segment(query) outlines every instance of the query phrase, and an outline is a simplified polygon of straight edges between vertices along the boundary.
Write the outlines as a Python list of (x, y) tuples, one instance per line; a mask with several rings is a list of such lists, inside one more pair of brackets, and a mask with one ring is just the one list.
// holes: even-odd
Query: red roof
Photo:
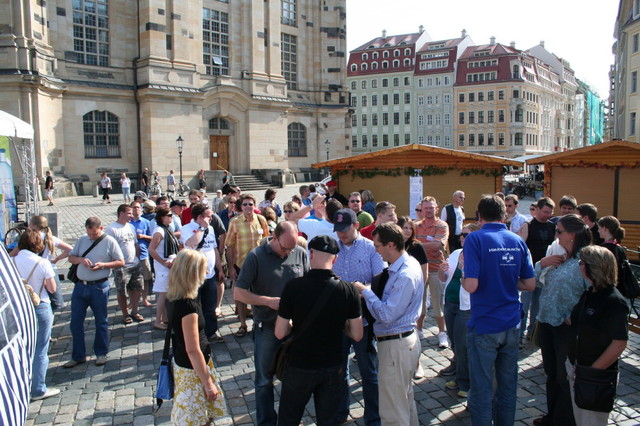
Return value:
[(384, 37), (378, 37), (372, 40), (353, 50), (352, 52), (377, 48), (388, 47), (395, 47), (407, 45), (414, 44), (424, 32), (399, 35), (388, 36), (383, 38)]

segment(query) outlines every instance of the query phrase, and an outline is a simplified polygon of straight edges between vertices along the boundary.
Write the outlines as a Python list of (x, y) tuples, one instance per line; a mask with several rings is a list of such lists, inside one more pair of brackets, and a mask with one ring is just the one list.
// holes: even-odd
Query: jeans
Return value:
[(37, 320), (37, 335), (35, 352), (32, 365), (31, 397), (41, 396), (46, 392), (47, 388), (45, 381), (47, 370), (49, 364), (48, 351), (53, 321), (53, 314), (49, 303), (42, 302), (35, 308), (35, 312)]
[(548, 413), (545, 417), (554, 424), (559, 424), (569, 426), (576, 424), (574, 418), (572, 410), (568, 409), (571, 405), (571, 397), (568, 378), (565, 363), (567, 359), (568, 348), (570, 343), (570, 326), (562, 324), (562, 325), (555, 327), (542, 321), (539, 325), (539, 338), (542, 355), (543, 367), (547, 377), (546, 384), (546, 389), (547, 407)]
[[(521, 292), (521, 299), (523, 315), (520, 330), (520, 337), (524, 337), (525, 335), (531, 336), (533, 332), (533, 327), (537, 319), (539, 308), (539, 299), (542, 288), (537, 286), (536, 289), (532, 292), (525, 291)], [(527, 321), (527, 316), (529, 313), (529, 321)], [(528, 329), (526, 328), (528, 323)]]
[(54, 278), (56, 282), (56, 291), (52, 293), (45, 289), (48, 292), (51, 304), (50, 305), (52, 311), (58, 311), (62, 310), (66, 306), (62, 292), (62, 289), (58, 275), (58, 271), (54, 264), (53, 266), (54, 274)]
[(214, 335), (218, 328), (217, 319), (215, 313), (215, 309), (217, 305), (217, 289), (216, 276), (205, 280), (203, 284), (198, 291), (205, 321), (205, 334), (208, 338)]
[(254, 327), (253, 333), (254, 341), (255, 384), (256, 394), (256, 413), (258, 425), (270, 425), (275, 426), (277, 422), (277, 415), (274, 406), (274, 395), (273, 376), (270, 372), (275, 353), (282, 342), (275, 337), (273, 325), (267, 326), (263, 324)]
[(71, 301), (71, 316), (70, 327), (73, 339), (72, 360), (79, 361), (85, 360), (86, 356), (84, 329), (84, 321), (86, 317), (87, 308), (90, 307), (94, 315), (96, 332), (94, 342), (93, 349), (96, 356), (106, 356), (108, 352), (109, 339), (108, 318), (107, 304), (109, 296), (110, 286), (109, 280), (105, 279), (104, 281), (90, 285), (85, 285), (81, 283), (75, 284), (72, 294)]
[(375, 341), (370, 342), (373, 346), (372, 351), (368, 351), (368, 345), (369, 334), (372, 333), (372, 328), (369, 326), (364, 327), (364, 333), (362, 339), (357, 343), (345, 335), (343, 345), (343, 359), (344, 361), (343, 368), (345, 372), (340, 390), (340, 400), (338, 410), (338, 420), (343, 420), (347, 418), (349, 413), (349, 401), (350, 397), (349, 384), (349, 365), (348, 358), (352, 345), (356, 356), (358, 366), (362, 380), (363, 396), (365, 409), (363, 419), (367, 426), (380, 426), (378, 383), (377, 358), (375, 350)]
[(336, 415), (340, 398), (340, 390), (344, 373), (341, 366), (310, 370), (288, 366), (286, 371), (282, 386), (278, 417), (278, 426), (298, 426), (303, 416), (306, 405), (312, 394), (314, 398), (316, 417), (316, 425), (336, 426)]
[(462, 391), (468, 392), (470, 387), (469, 368), (467, 350), (467, 323), (470, 317), (470, 310), (460, 310), (458, 303), (446, 302), (444, 306), (444, 314), (447, 333), (451, 342), (451, 348), (454, 354), (454, 358), (452, 362), (456, 367), (456, 382)]
[(123, 187), (122, 189), (123, 197), (125, 201), (131, 199), (130, 190), (130, 189), (128, 186), (127, 188)]
[[(471, 385), (468, 397), (468, 406), (471, 416), (473, 426), (493, 425), (502, 426), (514, 425), (518, 374), (519, 330), (515, 327), (501, 332), (488, 334), (477, 334), (474, 329), (468, 329), (467, 336), (469, 366)], [(495, 395), (493, 389), (494, 367), (497, 384)]]

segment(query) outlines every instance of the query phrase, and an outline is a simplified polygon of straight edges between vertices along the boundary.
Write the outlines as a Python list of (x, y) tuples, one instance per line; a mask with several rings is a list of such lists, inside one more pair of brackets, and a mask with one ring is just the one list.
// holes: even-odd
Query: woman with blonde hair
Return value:
[(210, 347), (205, 334), (205, 323), (201, 305), (197, 299), (199, 285), (204, 282), (207, 268), (207, 257), (197, 250), (185, 249), (178, 254), (171, 269), (167, 294), (167, 307), (169, 314), (169, 326), (173, 332), (172, 344), (173, 348), (173, 372), (175, 385), (172, 418), (173, 424), (188, 425), (210, 425), (215, 417), (224, 415), (224, 401), (221, 390), (216, 382), (215, 373)]
[(580, 408), (576, 405), (575, 390), (580, 390), (580, 384), (575, 382), (575, 365), (586, 366), (595, 369), (617, 371), (619, 358), (626, 347), (628, 339), (628, 328), (627, 324), (629, 309), (625, 299), (615, 287), (617, 280), (617, 270), (612, 253), (604, 247), (596, 246), (586, 246), (579, 252), (581, 276), (590, 284), (588, 290), (584, 292), (571, 313), (571, 332), (569, 342), (568, 358), (565, 364), (568, 375), (574, 416), (577, 425), (607, 425), (609, 413)]
[[(56, 292), (49, 294), (51, 303), (52, 310), (56, 311), (64, 308), (65, 304), (61, 289), (56, 266), (57, 262), (68, 257), (72, 247), (68, 244), (53, 235), (49, 227), (48, 220), (45, 216), (36, 215), (31, 217), (29, 221), (29, 228), (39, 233), (43, 241), (44, 245), (43, 251), (36, 253), (46, 261), (50, 262), (54, 271), (54, 278), (56, 282)], [(19, 245), (10, 252), (10, 256), (16, 256), (20, 250)], [(56, 247), (62, 252), (57, 256), (54, 256)]]
[(122, 173), (120, 181), (124, 200), (123, 199), (124, 203), (131, 203), (131, 198), (130, 191), (131, 183), (130, 179), (126, 176), (126, 173)]

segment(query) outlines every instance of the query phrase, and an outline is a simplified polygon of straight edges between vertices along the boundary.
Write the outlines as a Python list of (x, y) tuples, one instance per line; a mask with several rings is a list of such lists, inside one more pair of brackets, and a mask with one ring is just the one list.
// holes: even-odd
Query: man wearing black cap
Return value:
[(339, 250), (338, 243), (333, 238), (323, 235), (312, 239), (309, 244), (311, 270), (305, 276), (289, 281), (283, 289), (276, 323), (275, 336), (281, 340), (291, 333), (294, 340), (288, 350), (289, 360), (283, 381), (278, 421), (278, 425), (299, 425), (306, 405), (313, 394), (318, 424), (335, 424), (343, 375), (342, 366), (342, 352), (343, 332), (355, 341), (361, 340), (363, 332), (359, 294), (351, 284), (338, 278), (331, 270)]
[[(377, 252), (372, 241), (358, 234), (359, 223), (353, 209), (345, 208), (336, 212), (333, 219), (334, 229), (339, 239), (338, 243), (340, 254), (333, 266), (334, 273), (342, 279), (352, 282), (357, 281), (365, 283), (371, 283), (374, 275), (380, 274), (384, 268), (384, 263), (381, 257)], [(342, 361), (347, 373), (344, 378), (340, 393), (340, 404), (338, 410), (338, 422), (346, 421), (349, 414), (349, 364), (348, 359), (351, 347), (353, 346), (362, 380), (364, 405), (364, 420), (366, 425), (380, 425), (380, 419), (378, 404), (378, 386), (377, 359), (375, 345), (372, 341), (373, 336), (371, 327), (367, 326), (366, 319), (362, 319), (365, 323), (364, 338), (358, 342), (352, 340), (345, 337), (345, 341)]]
[(305, 249), (297, 245), (298, 229), (294, 223), (285, 221), (277, 224), (273, 236), (267, 244), (262, 244), (248, 253), (236, 281), (233, 294), (235, 301), (253, 305), (254, 317), (253, 339), (254, 343), (256, 418), (256, 425), (276, 425), (278, 421), (274, 406), (275, 402), (273, 380), (273, 375), (270, 370), (275, 354), (281, 342), (275, 335), (275, 325), (282, 291), (286, 282), (303, 275), (310, 269)]
[(404, 239), (402, 230), (396, 223), (383, 223), (373, 230), (373, 242), (377, 251), (389, 265), (376, 281), (376, 285), (370, 287), (358, 282), (352, 283), (364, 299), (374, 322), (373, 327), (377, 342), (380, 413), (382, 424), (418, 425), (417, 411), (414, 397), (412, 379), (417, 368), (421, 349), (420, 342), (415, 331), (418, 317), (420, 313), (424, 287), (423, 274), (419, 263), (404, 250)]

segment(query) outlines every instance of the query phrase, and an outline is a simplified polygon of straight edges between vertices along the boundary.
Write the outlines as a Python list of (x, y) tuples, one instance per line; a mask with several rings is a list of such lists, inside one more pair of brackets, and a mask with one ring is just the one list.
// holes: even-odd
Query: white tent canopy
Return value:
[(0, 136), (7, 136), (13, 138), (33, 139), (34, 135), (34, 130), (31, 125), (8, 113), (0, 110)]

